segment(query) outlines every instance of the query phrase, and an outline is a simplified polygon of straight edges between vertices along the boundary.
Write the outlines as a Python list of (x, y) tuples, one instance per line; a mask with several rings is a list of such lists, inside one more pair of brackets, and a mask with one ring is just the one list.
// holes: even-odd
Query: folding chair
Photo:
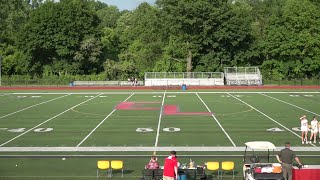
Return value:
[(196, 172), (196, 177), (200, 177), (200, 179), (205, 179), (207, 177), (205, 171), (205, 169), (201, 167), (197, 167)]
[(222, 161), (221, 168), (221, 178), (222, 180), (223, 172), (224, 171), (232, 171), (233, 177), (234, 180), (234, 162), (232, 161), (224, 161), (223, 163)]
[(154, 172), (154, 179), (159, 180), (163, 178), (163, 169), (155, 169)]
[(143, 178), (144, 180), (149, 179), (153, 179), (154, 177), (154, 170), (152, 169), (144, 169), (143, 171), (142, 169)]
[(123, 179), (123, 161), (119, 160), (113, 160), (111, 161), (110, 178), (112, 176), (113, 170), (121, 170), (122, 174), (121, 178), (122, 177)]
[(220, 172), (219, 174), (220, 170), (219, 167), (220, 169), (219, 162), (207, 162), (206, 167), (207, 165), (207, 170), (212, 171), (217, 171), (217, 176), (218, 180), (219, 178)]
[(99, 170), (106, 170), (107, 175), (108, 174), (110, 169), (109, 170), (110, 166), (110, 162), (106, 160), (101, 160), (97, 161), (97, 179), (99, 175)]

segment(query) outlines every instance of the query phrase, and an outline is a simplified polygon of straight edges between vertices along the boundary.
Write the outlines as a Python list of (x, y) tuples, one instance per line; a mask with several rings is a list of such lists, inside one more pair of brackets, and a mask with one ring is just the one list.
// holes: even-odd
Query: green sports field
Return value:
[[(241, 177), (241, 155), (244, 150), (244, 143), (250, 141), (270, 141), (277, 146), (277, 151), (281, 149), (285, 141), (290, 141), (294, 149), (300, 155), (309, 155), (318, 156), (320, 149), (319, 141), (315, 144), (301, 144), (300, 133), (300, 116), (306, 113), (309, 123), (314, 115), (319, 117), (320, 93), (316, 91), (306, 92), (252, 92), (190, 92), (186, 91), (168, 92), (80, 92), (30, 93), (0, 93), (0, 153), (1, 157), (0, 174), (0, 179), (22, 179), (28, 177), (32, 179), (86, 179), (95, 178), (95, 164), (97, 159), (105, 158), (110, 159), (115, 158), (124, 160), (126, 168), (125, 179), (139, 179), (143, 166), (149, 157), (142, 158), (138, 156), (148, 156), (154, 153), (164, 157), (171, 149), (178, 150), (186, 162), (189, 158), (197, 159), (200, 164), (211, 158), (221, 160), (227, 155), (235, 155), (234, 160), (238, 169), (237, 178)], [(319, 160), (306, 157), (308, 164), (320, 164)], [(65, 161), (61, 161), (61, 157), (74, 157)], [(25, 164), (24, 168), (20, 168), (19, 163)], [(77, 170), (72, 169), (77, 164)]]

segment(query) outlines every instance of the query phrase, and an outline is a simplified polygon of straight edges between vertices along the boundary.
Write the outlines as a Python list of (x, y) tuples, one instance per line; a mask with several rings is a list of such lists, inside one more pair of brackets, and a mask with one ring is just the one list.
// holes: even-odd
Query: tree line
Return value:
[(145, 72), (222, 72), (224, 67), (245, 66), (259, 66), (265, 79), (275, 80), (305, 78), (309, 79), (320, 78), (320, 3), (316, 0), (200, 0), (193, 1), (187, 0), (157, 0), (155, 6), (144, 2), (132, 11), (125, 10), (120, 12), (117, 7), (93, 0), (61, 0), (57, 3), (53, 0), (0, 0), (0, 52), (2, 64), (2, 76), (27, 75), (33, 77), (41, 77), (79, 75), (96, 75), (107, 80), (123, 80), (133, 76), (142, 78)]

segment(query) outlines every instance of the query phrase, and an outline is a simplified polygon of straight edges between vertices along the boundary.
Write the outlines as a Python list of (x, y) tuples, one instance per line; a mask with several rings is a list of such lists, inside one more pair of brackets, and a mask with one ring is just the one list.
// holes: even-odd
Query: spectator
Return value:
[(138, 80), (136, 77), (134, 80), (134, 86), (137, 86)]
[(284, 180), (292, 180), (292, 171), (293, 167), (292, 166), (293, 160), (297, 161), (299, 165), (299, 166), (303, 166), (302, 165), (299, 159), (295, 154), (290, 148), (290, 142), (286, 142), (285, 144), (285, 148), (280, 151), (276, 156), (278, 161), (281, 163), (282, 167), (283, 174)]
[(144, 167), (147, 169), (158, 169), (159, 167), (159, 163), (157, 161), (157, 157), (156, 156), (152, 156), (149, 163)]
[(175, 178), (178, 179), (178, 162), (176, 158), (177, 158), (176, 153), (175, 151), (171, 151), (169, 156), (165, 159), (164, 166), (163, 176), (163, 180), (174, 180)]

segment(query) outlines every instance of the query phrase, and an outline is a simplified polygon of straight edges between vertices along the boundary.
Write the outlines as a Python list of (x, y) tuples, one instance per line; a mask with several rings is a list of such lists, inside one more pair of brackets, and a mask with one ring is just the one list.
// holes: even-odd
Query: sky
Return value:
[(154, 4), (156, 0), (98, 0), (105, 3), (109, 5), (115, 5), (120, 9), (118, 10), (123, 10), (127, 9), (128, 10), (132, 10), (136, 8), (139, 4), (143, 2), (147, 2), (152, 5)]

